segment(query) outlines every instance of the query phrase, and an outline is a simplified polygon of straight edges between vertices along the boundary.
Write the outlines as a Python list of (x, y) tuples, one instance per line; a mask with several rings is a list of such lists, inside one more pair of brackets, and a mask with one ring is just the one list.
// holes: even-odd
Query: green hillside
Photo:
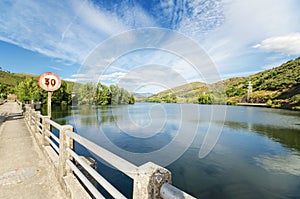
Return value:
[(229, 101), (241, 102), (245, 101), (248, 88), (247, 87), (250, 80), (252, 84), (252, 90), (253, 92), (249, 95), (248, 100), (249, 102), (258, 103), (267, 103), (271, 106), (275, 107), (290, 108), (298, 108), (299, 104), (300, 94), (300, 57), (298, 58), (287, 62), (278, 67), (268, 70), (254, 74), (245, 78), (242, 78), (238, 81), (226, 87), (226, 94)]
[[(198, 96), (204, 92), (207, 92), (208, 90), (207, 84), (199, 82), (194, 82), (187, 84), (170, 89), (164, 91), (157, 94), (151, 96), (144, 101), (151, 102), (164, 102), (169, 103), (167, 102), (177, 103), (175, 102), (182, 103), (197, 103), (198, 99)], [(173, 95), (173, 99), (175, 94), (176, 100), (167, 100), (170, 99)]]
[(38, 77), (30, 74), (21, 74), (11, 73), (8, 71), (4, 71), (0, 70), (0, 97), (1, 99), (5, 99), (8, 94), (13, 94), (15, 93), (15, 89), (18, 84), (23, 81), (27, 78), (36, 78)]
[(25, 74), (11, 73), (7, 71), (8, 72), (2, 71), (0, 69), (0, 84), (10, 86), (15, 86), (19, 84), (19, 83), (27, 78), (37, 78), (37, 76), (29, 74)]
[[(42, 90), (38, 85), (38, 76), (30, 74), (18, 73), (12, 73), (8, 71), (4, 71), (0, 70), (0, 99), (5, 99), (10, 94), (16, 94), (20, 100), (25, 101), (31, 100), (38, 101), (42, 101), (44, 104), (47, 97), (47, 92)], [(69, 96), (74, 85), (73, 82), (62, 81), (62, 85), (60, 89), (54, 92), (53, 99), (53, 103), (61, 103), (63, 100), (66, 103), (70, 103)]]
[[(270, 106), (274, 107), (300, 110), (300, 57), (294, 60), (291, 60), (275, 68), (257, 73), (247, 77), (240, 77), (227, 79), (210, 85), (199, 82), (194, 82), (170, 89), (151, 96), (145, 99), (145, 101), (152, 102), (179, 103), (194, 103), (217, 104), (235, 104), (239, 102), (261, 103), (265, 103)], [(0, 70), (0, 92), (1, 98), (6, 98), (7, 94), (12, 93), (16, 93), (17, 86), (22, 82), (32, 80), (36, 85), (38, 76), (27, 74), (18, 74), (7, 72)], [(71, 93), (74, 83), (63, 81), (63, 88), (60, 89), (61, 92)], [(252, 85), (252, 93), (247, 94), (249, 81)], [(58, 91), (56, 95), (60, 95)], [(60, 97), (56, 97), (60, 101)], [(44, 93), (40, 95), (43, 97)]]
[[(242, 77), (232, 78), (208, 85), (208, 84), (197, 82), (187, 84), (164, 91), (149, 97), (145, 101), (152, 102), (167, 102), (190, 103), (220, 103), (235, 104), (239, 102), (266, 103), (270, 106), (291, 109), (299, 109), (300, 93), (300, 57), (294, 60), (291, 60), (275, 68), (257, 73), (247, 77)], [(252, 92), (247, 96), (249, 81), (252, 85)], [(176, 100), (171, 101), (165, 100), (173, 96)], [(226, 102), (219, 99), (226, 98)]]

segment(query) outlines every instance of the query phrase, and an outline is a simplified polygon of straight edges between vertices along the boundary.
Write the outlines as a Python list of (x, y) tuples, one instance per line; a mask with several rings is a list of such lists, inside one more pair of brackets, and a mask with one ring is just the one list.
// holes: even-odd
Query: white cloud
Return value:
[(86, 78), (89, 76), (86, 74), (73, 74), (72, 77), (77, 78)]
[(104, 74), (99, 73), (91, 71), (87, 72), (89, 73), (82, 73), (74, 74), (70, 77), (72, 78), (65, 78), (70, 81), (74, 81), (82, 83), (91, 82), (97, 82), (101, 81), (103, 83), (111, 84), (115, 84), (119, 82), (121, 78), (127, 74), (128, 73), (120, 72), (113, 72), (111, 73), (107, 72)]
[(253, 48), (257, 48), (269, 51), (282, 52), (282, 53), (299, 55), (300, 53), (300, 33), (292, 33), (284, 36), (274, 37), (273, 37), (263, 40), (262, 42), (254, 46), (253, 47)]
[(265, 156), (261, 156), (253, 158), (257, 161), (257, 162), (259, 165), (267, 170), (275, 170), (273, 171), (288, 173), (294, 175), (300, 176), (300, 166), (299, 168), (300, 163), (300, 159), (298, 155), (292, 155), (283, 155)]
[(260, 72), (258, 69), (257, 71), (253, 71), (239, 72), (234, 73), (222, 74), (221, 77), (223, 80), (233, 77), (244, 77)]
[(126, 75), (126, 73), (122, 72), (114, 72), (116, 73), (107, 74), (103, 74), (99, 76), (99, 81), (107, 81), (115, 83), (119, 81), (122, 77)]
[(223, 13), (223, 2), (220, 0), (211, 1), (209, 0), (197, 1), (191, 0), (187, 0), (182, 3), (182, 5), (176, 5), (179, 7), (175, 12), (181, 13), (177, 11), (181, 9), (183, 10), (181, 15), (178, 14), (178, 18), (180, 19), (179, 27), (179, 31), (187, 35), (197, 39), (201, 43), (202, 37), (211, 31), (219, 27), (224, 23), (225, 19)]
[[(99, 43), (113, 35), (132, 28), (133, 27), (127, 25), (131, 17), (124, 18), (113, 12), (108, 11), (96, 5), (90, 1), (69, 0), (67, 1), (17, 1), (8, 3), (7, 1), (0, 1), (0, 27), (1, 31), (0, 36), (0, 40), (15, 44), (24, 48), (41, 53), (47, 56), (77, 63), (81, 63), (85, 58)], [(136, 22), (145, 26), (150, 25), (154, 25), (151, 18), (140, 7), (135, 7), (135, 14), (137, 17)]]
[(132, 70), (127, 74), (125, 75), (119, 80), (118, 85), (132, 92), (134, 92), (143, 88), (145, 89), (145, 86), (149, 86), (156, 87), (156, 90), (161, 89), (160, 91), (163, 90), (172, 88), (181, 85), (186, 84), (187, 82), (182, 76), (182, 75), (178, 73), (170, 67), (156, 64), (151, 64), (147, 65), (143, 65), (136, 68)]
[[(296, 0), (280, 1), (282, 0), (242, 0), (223, 0), (223, 6), (225, 21), (219, 28), (212, 31), (205, 37), (201, 43), (218, 66), (221, 73), (251, 71), (256, 70), (262, 66), (268, 64), (266, 57), (271, 55), (269, 54), (255, 50), (252, 46), (260, 42), (266, 38), (276, 37), (279, 35), (288, 35), (293, 32), (300, 32), (300, 26), (298, 22), (300, 19), (299, 6), (299, 2)], [(272, 60), (272, 62), (279, 62), (286, 58), (284, 54), (277, 58), (277, 60)]]
[(93, 82), (97, 82), (99, 77), (97, 74), (81, 73), (79, 73), (71, 75), (71, 78), (68, 79), (72, 79), (72, 80), (80, 83)]
[(75, 78), (63, 78), (64, 81), (77, 82), (77, 79)]
[(58, 67), (52, 66), (50, 66), (48, 67), (54, 70), (61, 71), (62, 69)]
[[(82, 1), (78, 0), (60, 1), (0, 1), (0, 40), (9, 42), (30, 50), (35, 51), (62, 61), (81, 63), (95, 48), (99, 44), (112, 36), (133, 28), (148, 27), (161, 27), (170, 28), (190, 37), (204, 47), (217, 65), (220, 73), (227, 74), (256, 71), (263, 65), (270, 65), (266, 61), (264, 51), (259, 51), (251, 47), (255, 44), (257, 48), (273, 51), (285, 52), (291, 54), (299, 53), (299, 47), (292, 43), (292, 32), (299, 35), (300, 29), (300, 17), (298, 0), (242, 0), (209, 0), (195, 1), (191, 0), (177, 1), (162, 1), (156, 5), (149, 3), (153, 7), (145, 9), (143, 4), (125, 0), (119, 3), (110, 2), (100, 6), (89, 0)], [(188, 81), (196, 80), (195, 73), (188, 65), (177, 59), (171, 60), (160, 53), (153, 53), (152, 56), (147, 57), (142, 64), (148, 64), (152, 63), (172, 66), (178, 72)], [(137, 66), (133, 56), (124, 61), (123, 65), (118, 64), (109, 67), (116, 69), (107, 74), (119, 72), (128, 73), (130, 66)], [(119, 57), (107, 56), (101, 63), (102, 68)], [(111, 45), (106, 51), (118, 51), (120, 42)], [(283, 58), (279, 56), (270, 63), (280, 62)], [(167, 37), (164, 45), (174, 45)], [(178, 48), (185, 45), (173, 39)], [(127, 41), (132, 40), (132, 44), (137, 38), (127, 38)], [(279, 35), (283, 35), (280, 42), (278, 39)], [(158, 42), (153, 39), (152, 43)], [(145, 41), (137, 41), (141, 43)]]

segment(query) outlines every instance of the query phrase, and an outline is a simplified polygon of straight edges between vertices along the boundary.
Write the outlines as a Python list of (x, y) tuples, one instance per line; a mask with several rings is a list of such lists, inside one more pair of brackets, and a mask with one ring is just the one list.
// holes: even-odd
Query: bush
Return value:
[(291, 99), (293, 104), (294, 102), (295, 104), (300, 102), (300, 94), (296, 94), (298, 95), (294, 95)]
[(271, 101), (273, 100), (269, 99), (268, 100), (266, 103), (266, 104), (268, 107), (272, 107), (273, 102)]
[(227, 105), (237, 105), (237, 102), (235, 101), (227, 101)]

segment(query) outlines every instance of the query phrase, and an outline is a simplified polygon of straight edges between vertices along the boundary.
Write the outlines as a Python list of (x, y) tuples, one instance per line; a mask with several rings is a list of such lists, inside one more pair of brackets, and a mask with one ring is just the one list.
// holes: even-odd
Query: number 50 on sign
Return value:
[(49, 92), (55, 91), (55, 90), (59, 89), (61, 85), (61, 81), (59, 77), (57, 75), (50, 72), (47, 72), (40, 75), (38, 82), (40, 87), (45, 90)]

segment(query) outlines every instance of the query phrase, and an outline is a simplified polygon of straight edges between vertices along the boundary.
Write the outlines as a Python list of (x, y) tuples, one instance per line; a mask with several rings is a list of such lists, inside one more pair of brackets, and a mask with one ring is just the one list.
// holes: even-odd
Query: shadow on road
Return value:
[(24, 117), (22, 113), (11, 113), (7, 116), (6, 117), (6, 121), (9, 121), (14, 120), (23, 119)]

